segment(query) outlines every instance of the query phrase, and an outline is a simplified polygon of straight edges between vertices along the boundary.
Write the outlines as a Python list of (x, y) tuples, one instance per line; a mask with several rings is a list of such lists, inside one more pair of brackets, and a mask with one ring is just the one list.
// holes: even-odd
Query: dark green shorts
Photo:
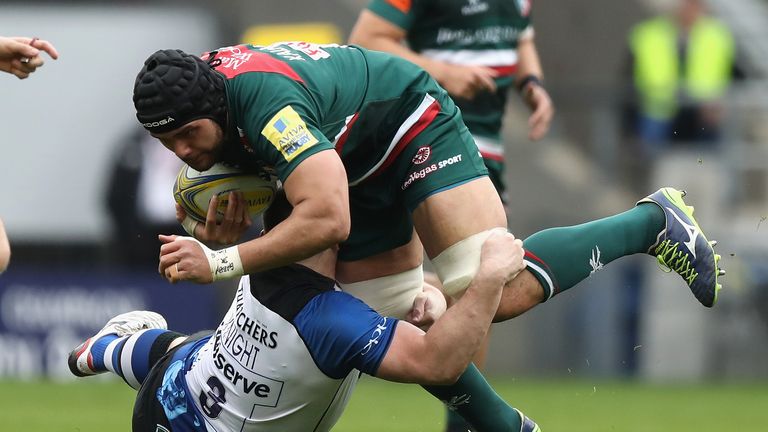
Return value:
[(413, 231), (411, 212), (423, 201), (431, 195), (480, 177), (488, 175), (488, 171), (468, 130), (463, 122), (459, 111), (451, 100), (443, 92), (431, 94), (441, 106), (438, 114), (421, 132), (412, 139), (387, 169), (380, 174), (367, 179), (355, 186), (350, 187), (351, 233), (347, 241), (342, 244), (339, 253), (339, 259), (346, 261), (359, 260), (407, 244), (411, 239)]
[(496, 190), (502, 199), (505, 204), (507, 202), (506, 193), (506, 185), (504, 179), (504, 163), (491, 159), (484, 159), (485, 164), (489, 172), (489, 176)]

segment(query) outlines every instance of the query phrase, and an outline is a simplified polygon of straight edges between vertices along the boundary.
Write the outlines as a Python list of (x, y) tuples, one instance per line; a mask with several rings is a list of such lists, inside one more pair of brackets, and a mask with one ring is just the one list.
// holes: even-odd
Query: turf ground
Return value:
[[(544, 431), (591, 432), (614, 431), (628, 432), (687, 431), (705, 432), (712, 431), (765, 432), (768, 428), (768, 383), (685, 385), (653, 385), (628, 382), (575, 380), (571, 381), (525, 379), (492, 379), (492, 383), (501, 395), (538, 421)], [(77, 383), (26, 382), (0, 381), (0, 430), (10, 432), (60, 431), (65, 432), (130, 431), (130, 412), (135, 392), (122, 382), (114, 381), (85, 380)], [(334, 432), (440, 432), (442, 428), (442, 407), (417, 386), (387, 383), (364, 377)]]

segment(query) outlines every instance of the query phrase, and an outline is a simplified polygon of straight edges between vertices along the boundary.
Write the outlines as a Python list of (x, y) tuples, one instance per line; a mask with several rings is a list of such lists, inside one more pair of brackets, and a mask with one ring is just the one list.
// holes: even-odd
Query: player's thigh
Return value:
[(413, 213), (414, 225), (429, 257), (433, 258), (449, 247), (475, 234), (495, 228), (507, 226), (506, 215), (500, 199), (493, 185), (488, 177), (481, 177), (438, 192), (428, 197), (420, 203)]
[(351, 231), (348, 237), (340, 246), (337, 258), (341, 261), (356, 261), (396, 249), (409, 243), (412, 239), (413, 227), (408, 210), (403, 204), (401, 197), (397, 194), (392, 181), (383, 175), (367, 182), (363, 185), (349, 189), (349, 198), (351, 221)]
[[(450, 99), (438, 92), (434, 95), (440, 102), (440, 111), (401, 151), (384, 173), (370, 178), (350, 189), (351, 232), (349, 238), (340, 245), (337, 277), (346, 282), (354, 282), (397, 273), (411, 269), (420, 264), (422, 255), (421, 244), (411, 235), (415, 226), (420, 238), (429, 241), (428, 254), (431, 258), (449, 246), (473, 234), (507, 225), (504, 210), (492, 183), (487, 177), (488, 171), (480, 155), (476, 144), (463, 122), (459, 111)], [(366, 270), (376, 269), (375, 274), (365, 274)]]
[(349, 261), (338, 259), (336, 269), (336, 278), (340, 283), (349, 284), (401, 273), (422, 265), (423, 259), (423, 249), (417, 236), (413, 234), (407, 243), (376, 254)]
[(340, 245), (336, 271), (336, 279), (343, 283), (353, 283), (401, 273), (421, 265), (423, 260), (423, 250), (417, 236), (415, 236), (410, 214), (392, 187), (392, 183), (382, 177), (367, 183), (365, 187), (350, 189), (350, 210), (352, 218), (352, 230), (347, 240)]
[(405, 179), (401, 187), (405, 203), (411, 213), (414, 226), (429, 257), (433, 258), (450, 246), (472, 235), (498, 227), (507, 227), (506, 216), (503, 205), (494, 185), (488, 176), (488, 170), (478, 150), (477, 145), (462, 120), (458, 110), (441, 112), (432, 124), (416, 137), (410, 147), (416, 148), (417, 156), (400, 162), (408, 164)]
[(171, 349), (152, 367), (138, 392), (134, 407), (132, 426), (132, 431), (150, 431), (173, 430), (173, 421), (167, 417), (167, 409), (172, 406), (185, 407), (189, 404), (185, 390), (185, 386), (181, 383), (184, 361), (182, 353), (184, 347), (190, 346), (210, 336), (210, 331), (195, 333), (179, 345)]

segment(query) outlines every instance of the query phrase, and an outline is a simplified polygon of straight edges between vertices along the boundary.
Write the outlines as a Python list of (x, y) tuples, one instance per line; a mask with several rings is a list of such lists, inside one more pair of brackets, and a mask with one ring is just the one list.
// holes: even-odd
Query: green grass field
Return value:
[[(768, 382), (745, 384), (675, 385), (666, 386), (610, 381), (552, 381), (527, 379), (493, 379), (492, 384), (503, 397), (535, 419), (545, 431), (589, 432), (616, 431), (626, 432), (689, 431), (703, 432), (712, 431), (764, 432), (768, 429)], [(120, 381), (86, 380), (70, 384), (0, 381), (0, 430), (6, 432), (67, 431), (129, 431), (134, 391)], [(334, 431), (343, 432), (442, 432), (442, 406), (417, 386), (387, 383), (364, 377), (344, 415)]]

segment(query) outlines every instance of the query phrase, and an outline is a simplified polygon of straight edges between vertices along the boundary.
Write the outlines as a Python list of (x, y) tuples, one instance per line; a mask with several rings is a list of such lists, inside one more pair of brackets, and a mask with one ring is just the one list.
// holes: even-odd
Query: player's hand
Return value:
[(438, 81), (448, 92), (451, 96), (455, 98), (471, 100), (480, 92), (495, 92), (497, 88), (494, 78), (499, 74), (493, 69), (482, 66), (467, 66), (444, 63), (440, 70)]
[[(205, 224), (197, 224), (194, 231), (194, 237), (207, 244), (222, 245), (230, 245), (236, 243), (241, 237), (250, 227), (252, 222), (242, 191), (235, 192), (229, 192), (226, 197), (227, 201), (227, 206), (225, 210), (224, 215), (220, 222), (217, 222), (217, 209), (222, 198), (218, 196), (214, 196), (210, 201)], [(179, 215), (177, 208), (177, 220)]]
[[(175, 205), (176, 211), (176, 221), (182, 224), (187, 217), (187, 213), (186, 212), (180, 204), (176, 203)], [(194, 233), (189, 233), (190, 235), (194, 235)]]
[(425, 282), (423, 287), (423, 291), (418, 294), (414, 300), (412, 308), (406, 316), (406, 321), (426, 331), (446, 310), (447, 306), (445, 298), (441, 291), (435, 287)]
[(50, 42), (36, 38), (20, 37), (0, 37), (0, 70), (14, 75), (20, 79), (24, 79), (45, 63), (40, 53), (42, 51), (47, 53), (52, 59), (58, 59), (58, 53), (55, 48)]
[(183, 280), (191, 281), (202, 284), (212, 282), (212, 276), (209, 262), (201, 245), (189, 237), (181, 237), (174, 235), (159, 235), (158, 238), (162, 244), (160, 250), (158, 271), (162, 275), (170, 282), (173, 283)]
[(513, 279), (524, 269), (526, 265), (524, 261), (524, 251), (521, 240), (516, 238), (511, 234), (502, 229), (495, 229), (484, 243), (481, 252), (481, 260), (479, 269), (476, 277), (482, 277), (486, 280), (493, 281), (487, 285), (497, 288), (502, 287), (508, 282)]
[(523, 90), (522, 95), (525, 102), (532, 111), (528, 120), (529, 132), (529, 139), (536, 141), (544, 137), (548, 131), (554, 114), (554, 106), (552, 101), (545, 88), (535, 83), (529, 83)]

